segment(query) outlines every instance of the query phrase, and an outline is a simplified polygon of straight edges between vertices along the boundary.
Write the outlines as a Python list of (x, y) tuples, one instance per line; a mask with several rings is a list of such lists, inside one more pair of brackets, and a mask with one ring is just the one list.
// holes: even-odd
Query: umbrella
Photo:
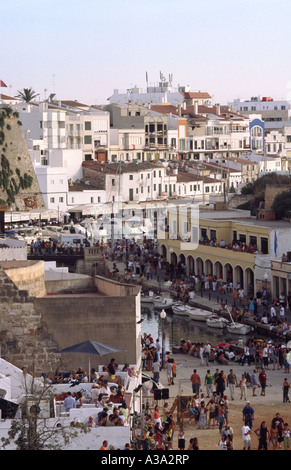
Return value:
[[(87, 340), (87, 341), (73, 345), (59, 351), (61, 353), (82, 353), (92, 355), (96, 355), (101, 356), (115, 352), (124, 351), (123, 349), (118, 348), (101, 343), (91, 340)], [(89, 359), (89, 375), (91, 370), (90, 363), (90, 356)]]

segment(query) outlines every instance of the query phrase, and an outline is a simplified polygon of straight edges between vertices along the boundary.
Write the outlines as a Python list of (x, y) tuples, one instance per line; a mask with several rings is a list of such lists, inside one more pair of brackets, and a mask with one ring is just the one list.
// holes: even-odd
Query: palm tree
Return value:
[(35, 98), (40, 95), (36, 93), (35, 92), (32, 88), (23, 88), (23, 90), (19, 91), (18, 89), (18, 94), (16, 97), (27, 103), (30, 102)]

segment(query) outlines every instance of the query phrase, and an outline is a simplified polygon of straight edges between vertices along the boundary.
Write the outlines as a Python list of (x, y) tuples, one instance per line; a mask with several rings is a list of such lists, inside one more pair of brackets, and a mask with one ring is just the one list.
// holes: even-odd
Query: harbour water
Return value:
[(160, 312), (152, 307), (146, 307), (142, 306), (141, 311), (141, 317), (143, 320), (141, 324), (141, 332), (152, 335), (154, 342), (158, 337), (162, 342), (162, 335), (163, 329), (165, 334), (165, 350), (172, 351), (172, 346), (179, 346), (182, 339), (197, 343), (202, 343), (208, 341), (213, 345), (214, 345), (228, 341), (238, 340), (238, 335), (230, 336), (222, 329), (216, 329), (207, 327), (206, 322), (193, 320), (188, 317), (174, 315), (171, 309), (167, 310), (167, 316), (163, 321), (160, 317)]

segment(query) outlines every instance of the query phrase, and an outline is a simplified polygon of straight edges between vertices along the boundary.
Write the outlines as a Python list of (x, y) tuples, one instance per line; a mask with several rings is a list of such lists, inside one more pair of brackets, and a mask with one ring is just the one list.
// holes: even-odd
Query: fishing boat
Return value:
[(206, 322), (208, 327), (222, 329), (226, 327), (229, 322), (227, 319), (213, 315), (212, 317), (208, 318), (207, 318)]

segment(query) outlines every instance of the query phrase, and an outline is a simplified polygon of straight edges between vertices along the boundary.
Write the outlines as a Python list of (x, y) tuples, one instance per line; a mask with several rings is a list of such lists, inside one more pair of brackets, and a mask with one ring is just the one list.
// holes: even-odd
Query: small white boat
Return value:
[(227, 331), (230, 333), (236, 334), (245, 335), (251, 332), (251, 326), (243, 324), (244, 323), (235, 322), (232, 317), (231, 313), (228, 307), (227, 308), (228, 312), (230, 316), (231, 321), (227, 326)]
[(206, 320), (213, 317), (213, 313), (209, 311), (201, 309), (195, 308), (190, 308), (189, 313), (188, 312), (190, 319), (200, 321), (208, 321)]
[(189, 315), (189, 310), (192, 308), (184, 304), (179, 302), (174, 302), (176, 303), (173, 303), (172, 307), (171, 307), (174, 314), (176, 315), (187, 316)]
[(227, 331), (230, 333), (236, 334), (245, 335), (251, 332), (251, 326), (236, 322), (232, 322), (227, 325)]
[(155, 296), (153, 300), (154, 308), (157, 309), (166, 309), (171, 308), (174, 302), (172, 298), (171, 297), (159, 296)]
[(229, 322), (228, 320), (222, 317), (214, 316), (207, 318), (206, 322), (208, 327), (214, 328), (218, 328), (222, 329), (226, 327), (226, 326)]
[(143, 304), (147, 303), (151, 303), (152, 304), (154, 300), (154, 293), (153, 291), (149, 291), (148, 294), (144, 295), (146, 294), (141, 294), (140, 299), (141, 299), (141, 303)]

